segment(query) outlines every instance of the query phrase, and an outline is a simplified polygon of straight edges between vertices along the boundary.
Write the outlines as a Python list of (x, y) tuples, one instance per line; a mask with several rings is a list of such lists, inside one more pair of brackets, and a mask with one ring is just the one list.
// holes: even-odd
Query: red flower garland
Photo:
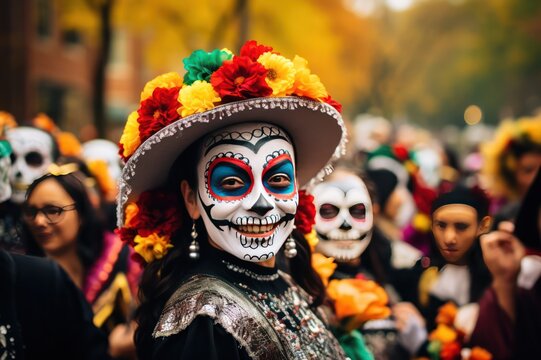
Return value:
[(222, 99), (227, 102), (241, 99), (245, 99), (259, 97), (266, 97), (272, 95), (272, 90), (268, 85), (266, 81), (267, 71), (264, 66), (257, 62), (252, 61), (249, 57), (237, 56), (233, 60), (225, 61), (220, 68), (213, 73), (210, 80), (212, 85)]
[(315, 223), (316, 208), (313, 202), (314, 198), (311, 194), (307, 194), (305, 190), (299, 190), (299, 204), (297, 208), (297, 212), (295, 216), (295, 224), (296, 228), (304, 234), (310, 233)]
[(263, 53), (271, 51), (272, 53), (273, 49), (272, 47), (259, 44), (254, 40), (250, 40), (245, 43), (240, 50), (240, 56), (244, 56), (249, 58), (253, 61), (257, 61), (257, 60)]
[(152, 96), (142, 102), (138, 111), (139, 118), (138, 119), (141, 143), (143, 142), (158, 131), (177, 120), (180, 117), (177, 111), (180, 105), (178, 101), (179, 87), (169, 88), (171, 89), (161, 88), (154, 89)]

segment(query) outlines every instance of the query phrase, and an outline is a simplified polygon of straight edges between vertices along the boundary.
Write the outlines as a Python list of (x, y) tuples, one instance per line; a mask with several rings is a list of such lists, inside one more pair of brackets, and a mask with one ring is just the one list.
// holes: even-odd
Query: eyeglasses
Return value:
[(53, 224), (57, 223), (62, 220), (64, 213), (67, 211), (76, 210), (76, 204), (74, 203), (62, 207), (51, 205), (47, 205), (41, 208), (37, 208), (32, 206), (24, 206), (22, 210), (22, 214), (26, 221), (34, 221), (38, 213), (42, 213), (45, 217), (49, 224)]

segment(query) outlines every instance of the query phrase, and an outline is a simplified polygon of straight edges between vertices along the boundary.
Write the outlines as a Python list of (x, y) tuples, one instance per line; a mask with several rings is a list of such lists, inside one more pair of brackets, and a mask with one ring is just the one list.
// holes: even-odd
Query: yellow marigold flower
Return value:
[(123, 153), (122, 155), (126, 158), (133, 154), (140, 144), (139, 130), (138, 115), (137, 111), (133, 111), (128, 117), (123, 133), (120, 139), (120, 142), (123, 146)]
[(452, 342), (456, 340), (457, 336), (457, 335), (456, 331), (452, 328), (444, 324), (438, 324), (437, 328), (431, 332), (429, 336), (429, 340), (435, 340), (439, 341), (443, 344)]
[(295, 74), (295, 80), (293, 93), (299, 96), (303, 96), (308, 97), (314, 99), (322, 99), (328, 96), (328, 94), (324, 86), (317, 75), (311, 73), (310, 69), (307, 66), (308, 62), (303, 58), (299, 56), (295, 56), (293, 63), (296, 71)]
[(337, 266), (334, 262), (334, 258), (330, 257), (327, 257), (322, 254), (318, 253), (314, 253), (312, 257), (312, 266), (316, 272), (320, 277), (326, 286), (330, 277), (334, 272)]
[(203, 112), (214, 108), (215, 104), (216, 103), (221, 101), (221, 99), (210, 83), (198, 80), (188, 86), (184, 86), (179, 93), (178, 100), (181, 104), (181, 106), (178, 110), (179, 114), (184, 117), (197, 113)]
[(309, 245), (312, 252), (314, 252), (314, 250), (319, 241), (317, 234), (315, 229), (311, 229), (313, 230), (309, 233), (305, 235), (305, 239), (306, 239)]
[(431, 220), (429, 216), (425, 214), (422, 213), (418, 213), (414, 216), (413, 221), (413, 227), (418, 230), (423, 232), (427, 232), (430, 230), (431, 226)]
[(141, 94), (140, 99), (142, 101), (152, 96), (154, 89), (159, 87), (161, 88), (165, 88), (169, 89), (175, 87), (181, 87), (183, 84), (183, 79), (178, 73), (174, 72), (170, 72), (168, 73), (162, 74), (151, 80), (146, 84)]
[(271, 87), (273, 91), (272, 96), (284, 96), (291, 93), (291, 91), (295, 82), (295, 69), (293, 62), (283, 56), (269, 52), (260, 55), (257, 61), (265, 67), (268, 71), (266, 79), (267, 84)]
[(147, 263), (149, 263), (157, 259), (160, 259), (167, 253), (168, 249), (174, 247), (169, 242), (169, 236), (159, 236), (155, 233), (153, 233), (146, 237), (142, 237), (138, 235), (134, 238), (134, 242), (138, 245), (135, 245), (134, 249), (138, 254), (142, 256)]
[(130, 228), (131, 222), (133, 219), (137, 214), (139, 210), (137, 204), (132, 202), (127, 205), (125, 211), (125, 226)]

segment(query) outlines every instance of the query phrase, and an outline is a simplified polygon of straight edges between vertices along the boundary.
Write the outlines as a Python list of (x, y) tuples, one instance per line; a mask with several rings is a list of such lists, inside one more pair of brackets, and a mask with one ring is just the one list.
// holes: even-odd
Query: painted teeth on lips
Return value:
[(272, 230), (276, 225), (277, 224), (271, 224), (269, 225), (240, 225), (238, 226), (238, 230), (245, 233), (258, 234), (263, 234), (268, 232)]

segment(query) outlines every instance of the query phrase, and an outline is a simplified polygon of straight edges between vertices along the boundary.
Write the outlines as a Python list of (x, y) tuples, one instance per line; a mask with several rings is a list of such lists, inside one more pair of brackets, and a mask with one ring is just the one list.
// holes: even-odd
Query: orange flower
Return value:
[(139, 210), (139, 209), (136, 203), (129, 203), (126, 208), (125, 213), (125, 226), (130, 228), (132, 220), (137, 214)]
[(492, 360), (493, 356), (486, 350), (480, 347), (473, 347), (471, 351), (470, 358), (469, 356), (468, 360)]
[(371, 280), (357, 279), (351, 279), (331, 280), (327, 289), (329, 296), (334, 302), (336, 315), (339, 321), (349, 317), (347, 328), (351, 329), (360, 327), (365, 322), (369, 320), (386, 318), (392, 313), (387, 305), (388, 301), (387, 295), (384, 289)]
[(39, 113), (32, 121), (33, 126), (34, 126), (43, 130), (51, 134), (52, 134), (59, 131), (58, 127), (56, 125), (52, 119), (50, 117), (43, 113)]
[(4, 131), (7, 129), (13, 128), (17, 126), (17, 121), (16, 123), (15, 119), (12, 114), (9, 113), (4, 111), (0, 111), (0, 138), (4, 137), (3, 136)]
[(461, 347), (459, 343), (455, 341), (451, 342), (442, 344), (442, 348), (440, 354), (440, 359), (443, 360), (453, 360), (460, 359)]
[(59, 132), (56, 136), (56, 141), (57, 141), (60, 153), (65, 156), (69, 156), (80, 157), (82, 153), (82, 148), (81, 144), (77, 138), (73, 133), (67, 132)]
[(437, 316), (435, 320), (437, 324), (444, 324), (449, 326), (453, 326), (454, 320), (457, 313), (457, 308), (455, 304), (451, 302), (448, 302), (439, 308)]
[(431, 341), (434, 340), (440, 341), (443, 344), (449, 343), (455, 341), (457, 338), (457, 332), (452, 328), (444, 324), (438, 324), (437, 328), (430, 333), (429, 338)]
[(334, 258), (330, 257), (327, 257), (322, 254), (318, 253), (313, 253), (312, 258), (312, 266), (316, 272), (320, 277), (325, 285), (328, 285), (328, 280), (335, 270), (337, 266), (334, 262)]
[(114, 194), (116, 194), (116, 187), (115, 183), (111, 177), (110, 177), (106, 161), (97, 159), (98, 160), (91, 160), (87, 161), (87, 165), (90, 171), (95, 177), (102, 192), (105, 196), (109, 198), (114, 197)]

